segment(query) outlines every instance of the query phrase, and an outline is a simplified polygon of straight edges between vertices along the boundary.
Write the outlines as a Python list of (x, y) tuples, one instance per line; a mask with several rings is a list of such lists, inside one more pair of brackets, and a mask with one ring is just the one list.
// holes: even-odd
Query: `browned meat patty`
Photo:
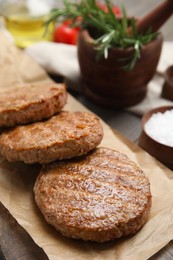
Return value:
[(42, 170), (36, 181), (34, 189), (36, 203), (40, 209), (48, 223), (52, 225), (65, 236), (77, 239), (90, 240), (99, 242), (103, 242), (129, 235), (135, 234), (146, 222), (150, 211), (151, 201), (150, 185), (142, 170), (133, 162), (129, 160), (127, 156), (114, 150), (106, 148), (97, 148), (86, 156), (68, 161), (56, 162), (43, 166)]
[(12, 88), (2, 92), (0, 92), (0, 127), (9, 127), (14, 126), (20, 124), (24, 124), (39, 121), (45, 118), (49, 118), (50, 117), (61, 110), (64, 106), (66, 102), (67, 98), (67, 92), (65, 87), (63, 84), (49, 83), (32, 83), (30, 84), (25, 84), (21, 87)]
[(0, 152), (3, 157), (10, 161), (22, 161), (26, 163), (47, 163), (53, 161), (57, 159), (64, 159), (82, 155), (85, 154), (96, 147), (101, 141), (103, 137), (103, 131), (102, 126), (98, 117), (91, 113), (87, 112), (71, 112), (63, 111), (58, 114), (47, 120), (42, 122), (37, 122), (29, 125), (19, 126), (11, 130), (7, 130), (3, 132), (0, 136)]

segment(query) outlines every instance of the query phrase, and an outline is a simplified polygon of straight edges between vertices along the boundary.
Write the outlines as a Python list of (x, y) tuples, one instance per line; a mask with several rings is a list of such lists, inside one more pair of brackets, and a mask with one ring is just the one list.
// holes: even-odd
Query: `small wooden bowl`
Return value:
[(166, 99), (173, 101), (173, 65), (172, 65), (168, 67), (165, 72), (165, 80), (162, 90), (162, 92), (161, 96)]
[(160, 143), (149, 136), (146, 132), (144, 128), (146, 123), (150, 118), (153, 114), (160, 112), (163, 113), (169, 110), (173, 109), (173, 106), (162, 106), (164, 107), (159, 107), (151, 110), (145, 114), (144, 115), (141, 122), (142, 124), (142, 130), (141, 134), (139, 138), (139, 146), (145, 150), (154, 157), (165, 165), (169, 168), (173, 170), (173, 147), (168, 146)]

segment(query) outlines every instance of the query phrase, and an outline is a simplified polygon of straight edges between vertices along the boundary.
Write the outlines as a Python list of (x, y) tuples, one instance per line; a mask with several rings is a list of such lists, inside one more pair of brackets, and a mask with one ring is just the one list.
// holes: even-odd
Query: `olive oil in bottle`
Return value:
[(54, 24), (50, 23), (48, 27), (46, 27), (45, 22), (48, 20), (49, 16), (48, 14), (38, 15), (30, 13), (28, 9), (24, 6), (11, 5), (6, 7), (6, 12), (4, 13), (5, 23), (6, 27), (13, 36), (16, 44), (19, 47), (23, 48), (27, 47), (32, 44), (41, 41), (51, 41), (53, 36)]

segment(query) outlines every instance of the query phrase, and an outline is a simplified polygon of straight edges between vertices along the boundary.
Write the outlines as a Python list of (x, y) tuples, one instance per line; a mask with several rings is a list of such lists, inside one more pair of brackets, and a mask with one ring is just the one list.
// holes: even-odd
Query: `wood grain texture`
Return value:
[(105, 107), (116, 108), (122, 108), (138, 104), (145, 98), (147, 91), (147, 84), (154, 76), (161, 52), (163, 39), (161, 35), (141, 48), (140, 55), (141, 58), (137, 60), (133, 69), (129, 71), (122, 69), (123, 67), (127, 66), (127, 58), (133, 56), (134, 51), (130, 48), (123, 49), (121, 48), (113, 48), (109, 50), (109, 54), (107, 59), (101, 58), (98, 63), (95, 59), (97, 52), (90, 43), (94, 42), (94, 37), (95, 33), (90, 28), (86, 30), (81, 30), (78, 37), (78, 59), (81, 73), (82, 83), (82, 87), (84, 95), (97, 104), (99, 104)]

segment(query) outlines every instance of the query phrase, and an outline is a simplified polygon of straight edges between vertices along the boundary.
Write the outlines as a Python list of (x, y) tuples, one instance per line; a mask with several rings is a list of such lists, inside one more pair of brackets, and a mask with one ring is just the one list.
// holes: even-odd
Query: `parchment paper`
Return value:
[[(28, 232), (37, 244), (44, 249), (51, 260), (68, 259), (82, 260), (89, 259), (98, 260), (127, 259), (139, 260), (146, 259), (151, 256), (168, 243), (173, 237), (173, 172), (169, 170), (145, 152), (127, 140), (118, 132), (113, 133), (109, 126), (102, 122), (104, 129), (104, 138), (101, 145), (115, 149), (125, 153), (140, 166), (150, 180), (152, 196), (153, 195), (151, 213), (148, 222), (135, 236), (113, 241), (103, 244), (99, 244), (91, 242), (87, 242), (65, 238), (49, 225), (45, 221), (34, 202), (33, 187), (36, 178), (40, 168), (38, 165), (28, 165), (21, 163), (9, 163), (5, 161), (0, 163), (0, 197), (2, 202), (17, 220)], [(1, 67), (0, 72), (0, 88), (9, 87), (15, 83), (50, 80), (42, 68), (41, 68), (32, 60), (19, 50), (0, 33), (0, 63)], [(79, 110), (87, 110), (69, 94), (68, 99), (68, 103), (65, 108), (72, 111)]]

